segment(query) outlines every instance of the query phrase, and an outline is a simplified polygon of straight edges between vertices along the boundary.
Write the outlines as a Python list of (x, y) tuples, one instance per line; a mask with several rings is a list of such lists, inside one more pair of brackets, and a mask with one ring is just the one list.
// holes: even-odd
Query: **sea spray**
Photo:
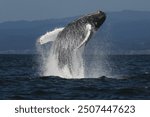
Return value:
[(110, 57), (111, 45), (110, 40), (112, 36), (111, 31), (112, 33), (110, 24), (108, 21), (101, 27), (105, 27), (98, 31), (98, 32), (94, 34), (93, 38), (89, 41), (85, 49), (84, 55), (85, 65), (85, 77), (88, 78), (97, 78), (103, 76), (112, 77), (112, 70), (113, 70), (111, 66), (110, 65)]

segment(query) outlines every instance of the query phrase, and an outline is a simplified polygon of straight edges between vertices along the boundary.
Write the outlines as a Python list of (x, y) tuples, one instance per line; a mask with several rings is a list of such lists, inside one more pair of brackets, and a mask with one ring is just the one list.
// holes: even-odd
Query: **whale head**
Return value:
[(97, 11), (96, 13), (92, 13), (87, 15), (87, 16), (84, 17), (87, 22), (87, 23), (91, 24), (95, 31), (96, 30), (97, 31), (101, 25), (102, 25), (106, 18), (106, 14), (105, 13), (101, 11)]

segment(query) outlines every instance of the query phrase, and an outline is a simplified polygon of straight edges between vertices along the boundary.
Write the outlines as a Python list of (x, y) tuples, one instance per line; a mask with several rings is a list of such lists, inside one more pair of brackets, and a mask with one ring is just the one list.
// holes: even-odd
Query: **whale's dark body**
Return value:
[[(75, 64), (73, 60), (73, 57), (76, 56), (77, 52), (78, 51), (80, 47), (84, 46), (89, 40), (94, 32), (98, 30), (101, 25), (102, 25), (106, 18), (105, 12), (99, 11), (98, 12), (89, 14), (81, 17), (81, 18), (75, 20), (67, 25), (66, 27), (59, 31), (58, 32), (55, 40), (53, 40), (52, 49), (51, 55), (52, 53), (53, 55), (51, 56), (55, 56), (55, 60), (57, 60), (57, 63), (58, 69), (62, 70), (67, 67), (68, 71), (69, 69), (70, 74), (73, 74)], [(45, 42), (42, 39), (38, 41), (41, 43), (41, 44), (47, 42), (49, 41), (45, 41)], [(79, 65), (80, 67), (80, 64)]]

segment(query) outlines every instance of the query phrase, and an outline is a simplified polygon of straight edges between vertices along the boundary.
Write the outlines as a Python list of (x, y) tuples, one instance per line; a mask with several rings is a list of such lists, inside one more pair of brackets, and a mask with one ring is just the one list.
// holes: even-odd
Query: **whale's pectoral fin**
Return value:
[(54, 41), (57, 37), (57, 35), (65, 28), (57, 28), (59, 29), (55, 29), (52, 31), (48, 32), (44, 35), (40, 37), (37, 41), (38, 43), (42, 45), (43, 44), (47, 43), (51, 41)]
[(84, 39), (77, 48), (79, 48), (88, 41), (89, 38), (92, 32), (92, 30), (91, 32), (92, 28), (91, 24), (87, 24), (86, 27), (86, 35)]

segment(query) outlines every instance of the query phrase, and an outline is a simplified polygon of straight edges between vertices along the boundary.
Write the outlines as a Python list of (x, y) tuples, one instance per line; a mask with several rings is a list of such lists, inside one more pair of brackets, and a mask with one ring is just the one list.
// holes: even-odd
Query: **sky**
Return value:
[(26, 20), (39, 20), (43, 19), (60, 18), (75, 16), (85, 14), (99, 10), (101, 10), (106, 12), (115, 11), (131, 10), (146, 11), (150, 11), (150, 0), (0, 0), (0, 22), (7, 21)]

